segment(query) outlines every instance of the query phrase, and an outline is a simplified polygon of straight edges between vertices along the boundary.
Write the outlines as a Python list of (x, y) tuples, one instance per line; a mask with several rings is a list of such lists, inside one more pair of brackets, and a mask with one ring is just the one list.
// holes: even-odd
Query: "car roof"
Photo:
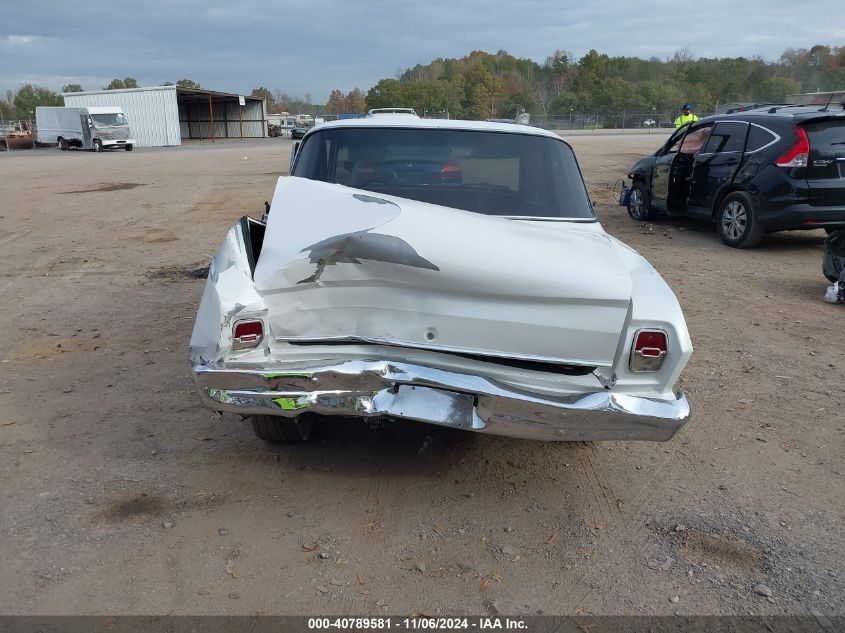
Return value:
[(427, 129), (444, 129), (470, 131), (500, 132), (540, 136), (563, 140), (560, 136), (554, 133), (540, 128), (513, 123), (506, 123), (496, 122), (421, 118), (411, 115), (393, 114), (388, 116), (367, 117), (332, 121), (321, 124), (310, 131), (309, 135), (316, 131), (331, 128), (404, 128)]
[(827, 108), (816, 105), (809, 106), (805, 105), (769, 105), (758, 108), (725, 114), (719, 114), (701, 118), (699, 122), (726, 120), (745, 120), (752, 121), (763, 118), (794, 119), (798, 121), (804, 121), (815, 118), (823, 118), (845, 116), (845, 108), (839, 104), (832, 104)]

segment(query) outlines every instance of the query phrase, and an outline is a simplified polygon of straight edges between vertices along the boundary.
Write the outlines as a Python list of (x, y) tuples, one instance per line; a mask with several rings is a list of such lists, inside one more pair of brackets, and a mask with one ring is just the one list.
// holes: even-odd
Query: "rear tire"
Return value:
[(269, 443), (296, 442), (306, 442), (311, 439), (317, 416), (313, 414), (304, 413), (295, 418), (261, 415), (256, 415), (251, 418), (253, 431), (258, 438)]
[(102, 142), (98, 139), (94, 139), (92, 142), (92, 149), (94, 152), (98, 152), (98, 153), (103, 151), (103, 147)]
[(65, 151), (68, 149), (68, 145), (67, 141), (63, 138), (59, 138), (58, 141), (58, 146), (61, 151)]
[(627, 208), (629, 214), (631, 218), (637, 221), (647, 221), (653, 219), (655, 214), (650, 205), (650, 198), (645, 186), (641, 183), (634, 183), (631, 188)]
[(717, 214), (717, 228), (720, 238), (726, 245), (736, 248), (752, 248), (758, 245), (764, 235), (764, 228), (758, 218), (751, 199), (747, 193), (739, 191), (728, 194), (722, 201)]
[(126, 152), (127, 151), (132, 151), (133, 149), (133, 145), (129, 144), (128, 144), (124, 146)]

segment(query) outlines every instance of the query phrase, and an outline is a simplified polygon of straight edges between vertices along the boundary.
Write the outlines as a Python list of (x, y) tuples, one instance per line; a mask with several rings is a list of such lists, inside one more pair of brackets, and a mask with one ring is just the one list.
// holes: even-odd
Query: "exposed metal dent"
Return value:
[(299, 282), (299, 284), (318, 281), (327, 267), (343, 263), (361, 264), (361, 260), (367, 260), (391, 263), (437, 271), (441, 270), (436, 265), (419, 255), (410, 244), (398, 237), (373, 233), (366, 230), (344, 235), (336, 235), (306, 247), (300, 252), (308, 252), (311, 262), (317, 264), (317, 269), (312, 276)]
[(371, 195), (363, 194), (353, 194), (353, 198), (362, 202), (369, 203), (384, 204), (393, 205), (399, 208), (399, 206), (395, 202)]

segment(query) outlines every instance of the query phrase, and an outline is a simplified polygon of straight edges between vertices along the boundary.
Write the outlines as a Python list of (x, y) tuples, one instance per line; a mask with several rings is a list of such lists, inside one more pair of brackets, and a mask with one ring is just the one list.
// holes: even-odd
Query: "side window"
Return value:
[(684, 129), (674, 132), (667, 143), (667, 147), (663, 153), (664, 155), (677, 152), (686, 130)]
[(748, 132), (748, 124), (743, 122), (720, 122), (715, 124), (713, 131), (702, 153), (742, 153), (745, 147), (746, 136)]
[(686, 154), (691, 155), (700, 152), (707, 141), (709, 135), (712, 128), (710, 126), (706, 126), (697, 129), (691, 130), (684, 138), (679, 151), (682, 154)]
[(768, 129), (752, 124), (750, 127), (746, 151), (751, 152), (756, 151), (768, 145), (777, 140), (777, 136)]

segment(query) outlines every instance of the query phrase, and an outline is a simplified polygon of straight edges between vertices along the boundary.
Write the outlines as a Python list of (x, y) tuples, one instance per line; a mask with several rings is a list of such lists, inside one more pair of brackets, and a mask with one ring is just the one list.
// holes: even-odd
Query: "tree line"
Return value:
[[(786, 49), (775, 62), (757, 57), (696, 58), (685, 48), (668, 59), (610, 56), (592, 49), (580, 58), (558, 49), (541, 64), (526, 58), (516, 58), (503, 49), (494, 54), (476, 50), (461, 58), (438, 58), (426, 64), (420, 64), (379, 81), (365, 93), (357, 87), (347, 93), (335, 88), (325, 105), (313, 104), (310, 94), (294, 95), (260, 86), (253, 89), (250, 95), (266, 99), (267, 112), (320, 113), (362, 113), (377, 107), (412, 107), (421, 115), (468, 119), (511, 118), (523, 111), (540, 115), (566, 115), (571, 112), (638, 113), (677, 111), (682, 103), (691, 102), (698, 113), (712, 112), (717, 105), (734, 102), (782, 102), (788, 94), (845, 89), (845, 47), (817, 45), (807, 49)], [(26, 85), (0, 99), (0, 119), (27, 119), (38, 105), (64, 105), (61, 95), (40, 86)], [(113, 79), (104, 89), (138, 88), (136, 78)], [(179, 79), (175, 85), (187, 88), (200, 88), (200, 84), (190, 79)], [(62, 92), (83, 91), (78, 83), (63, 86)]]
[(675, 112), (687, 101), (700, 113), (712, 112), (718, 104), (737, 102), (783, 102), (788, 94), (845, 89), (845, 48), (816, 45), (809, 49), (786, 49), (777, 61), (767, 61), (760, 58), (694, 58), (688, 49), (680, 50), (670, 59), (611, 56), (591, 50), (578, 59), (568, 52), (557, 50), (541, 64), (525, 58), (516, 58), (503, 49), (494, 54), (477, 50), (462, 58), (440, 59), (399, 72), (394, 77), (380, 80), (366, 95), (366, 108), (400, 106), (415, 108), (419, 114), (435, 115), (448, 112), (450, 117), (472, 119), (511, 117), (522, 111), (545, 115), (567, 115), (573, 110), (583, 112)]

